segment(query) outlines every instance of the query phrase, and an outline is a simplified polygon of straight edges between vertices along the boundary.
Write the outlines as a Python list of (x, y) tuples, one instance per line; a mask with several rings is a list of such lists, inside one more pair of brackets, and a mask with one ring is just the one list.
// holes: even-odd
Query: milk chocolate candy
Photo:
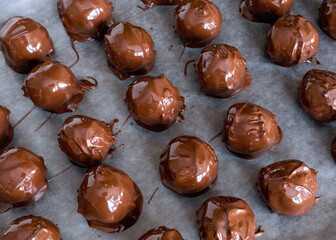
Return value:
[(184, 99), (180, 94), (177, 88), (168, 80), (164, 74), (159, 75), (161, 76), (155, 77), (146, 76), (136, 79), (127, 89), (125, 101), (128, 107), (130, 113), (134, 120), (141, 126), (152, 131), (164, 131), (173, 125), (177, 122), (182, 122), (184, 118), (181, 113), (185, 110)]
[(123, 231), (127, 229), (136, 223), (141, 213), (143, 201), (143, 199), (141, 191), (128, 175), (122, 171), (106, 165), (98, 165), (88, 169), (78, 191), (78, 212), (85, 217), (90, 227), (94, 228), (103, 232), (111, 233), (115, 233)]
[(160, 227), (153, 229), (144, 234), (143, 236), (138, 239), (140, 240), (184, 240), (179, 232), (175, 229), (170, 229), (164, 226), (160, 226)]
[(317, 172), (314, 169), (310, 168), (304, 163), (298, 160), (286, 160), (271, 164), (266, 167), (261, 169), (259, 173), (259, 180), (258, 182), (259, 190), (264, 200), (273, 212), (280, 215), (291, 216), (298, 216), (307, 213), (315, 204), (317, 199), (315, 196), (318, 189), (318, 183), (316, 177)]
[(241, 158), (248, 159), (258, 158), (275, 146), (279, 144), (282, 138), (282, 132), (276, 121), (276, 116), (267, 110), (257, 105), (245, 102), (246, 103), (238, 103), (231, 106), (228, 110), (225, 117), (222, 133), (222, 140), (226, 146), (227, 149), (233, 154)]
[(160, 168), (161, 181), (163, 185), (177, 194), (188, 197), (193, 197), (201, 195), (213, 187), (217, 183), (218, 164), (218, 160), (214, 150), (207, 143), (196, 137), (190, 136), (181, 136), (172, 140), (161, 155)]
[(193, 48), (197, 48), (204, 47), (212, 42), (219, 34), (221, 30), (222, 22), (222, 17), (221, 13), (218, 8), (215, 4), (207, 0), (182, 0), (178, 6), (175, 11), (175, 31), (185, 46)]
[(214, 44), (204, 48), (200, 54), (196, 63), (196, 72), (201, 86), (201, 90), (207, 94), (219, 98), (229, 98), (250, 87), (251, 83), (250, 74), (246, 66), (246, 60), (241, 55), (240, 51), (236, 48), (232, 46), (224, 44)]
[(32, 19), (18, 16), (9, 19), (3, 24), (0, 30), (0, 49), (3, 54), (5, 61), (10, 68), (16, 72), (26, 74), (37, 65), (45, 61), (49, 61), (54, 50), (53, 43), (47, 30), (43, 26)]
[(3, 233), (0, 238), (2, 240), (61, 240), (61, 234), (59, 229), (54, 223), (47, 219), (39, 216), (28, 215), (28, 216), (21, 217), (17, 219), (10, 223)]
[(335, 12), (336, 6), (336, 1), (334, 0), (324, 0), (321, 5), (319, 9), (319, 24), (321, 28), (324, 32), (326, 34), (331, 38), (336, 40), (336, 10)]
[(124, 80), (132, 76), (144, 75), (151, 71), (155, 63), (156, 53), (154, 49), (154, 43), (148, 32), (142, 28), (134, 25), (128, 22), (123, 23), (119, 23), (112, 28), (105, 36), (105, 50), (107, 57), (107, 62), (109, 67), (112, 71), (120, 80)]
[(47, 169), (44, 164), (44, 159), (38, 156), (32, 152), (23, 148), (18, 147), (14, 148), (8, 148), (0, 153), (0, 214), (14, 208), (28, 205), (36, 201), (42, 197), (48, 189), (48, 182), (46, 178), (47, 173)]
[(305, 62), (311, 62), (313, 57), (318, 53), (319, 37), (316, 28), (306, 19), (299, 15), (285, 15), (277, 20), (271, 28), (267, 31), (266, 36), (266, 40), (265, 47), (268, 54), (272, 62), (285, 67), (292, 67)]
[(81, 42), (96, 39), (102, 37), (112, 26), (114, 22), (114, 18), (112, 16), (113, 9), (112, 4), (109, 0), (58, 0), (57, 4), (58, 10), (59, 15), (64, 26), (66, 30), (72, 41), (77, 41)]
[(9, 119), (10, 111), (5, 107), (0, 105), (0, 150), (6, 147), (12, 140), (14, 132), (14, 130), (12, 126), (9, 121)]
[(93, 84), (86, 80), (77, 80), (75, 76), (69, 68), (56, 61), (49, 61), (35, 67), (26, 77), (22, 89), (24, 92), (24, 96), (29, 97), (36, 106), (53, 113), (60, 114), (67, 112), (73, 112), (78, 108), (84, 97), (86, 91), (93, 89), (97, 86), (97, 81)]

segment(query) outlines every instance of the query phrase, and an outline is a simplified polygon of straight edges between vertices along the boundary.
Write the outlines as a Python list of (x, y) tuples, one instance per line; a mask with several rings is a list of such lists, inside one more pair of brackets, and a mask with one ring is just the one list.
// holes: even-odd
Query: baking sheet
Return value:
[[(127, 231), (117, 234), (106, 234), (88, 227), (86, 221), (77, 211), (77, 190), (82, 180), (85, 169), (74, 167), (50, 182), (50, 188), (44, 197), (35, 203), (25, 207), (12, 210), (0, 216), (0, 232), (14, 219), (29, 214), (40, 215), (51, 220), (59, 226), (64, 240), (77, 239), (115, 239), (132, 240), (137, 239), (148, 230), (162, 225), (179, 230), (185, 239), (192, 240), (199, 239), (195, 219), (195, 212), (208, 197), (219, 195), (235, 196), (246, 200), (256, 215), (257, 224), (262, 226), (265, 231), (264, 240), (336, 239), (336, 196), (334, 180), (336, 176), (336, 167), (330, 155), (330, 144), (335, 135), (335, 123), (319, 124), (303, 112), (298, 102), (297, 88), (305, 72), (313, 68), (336, 71), (336, 42), (328, 38), (319, 28), (317, 22), (320, 0), (296, 0), (292, 9), (292, 14), (300, 14), (308, 19), (316, 26), (320, 36), (320, 46), (317, 58), (322, 64), (318, 67), (315, 62), (298, 66), (294, 68), (284, 68), (271, 63), (263, 49), (265, 32), (270, 25), (248, 22), (238, 12), (239, 0), (213, 0), (223, 14), (223, 24), (221, 34), (213, 43), (225, 43), (237, 47), (245, 58), (252, 78), (252, 87), (230, 99), (222, 100), (209, 97), (200, 91), (193, 69), (190, 64), (187, 78), (183, 74), (185, 62), (196, 58), (201, 49), (186, 49), (182, 59), (178, 58), (183, 48), (182, 44), (173, 32), (173, 17), (174, 7), (155, 7), (144, 13), (137, 6), (141, 0), (112, 0), (115, 10), (113, 14), (117, 21), (129, 21), (146, 29), (152, 35), (157, 53), (156, 64), (150, 75), (165, 74), (186, 98), (185, 121), (161, 133), (155, 133), (141, 128), (130, 120), (117, 138), (117, 146), (125, 144), (124, 148), (119, 148), (105, 163), (125, 171), (138, 184), (144, 196), (143, 212), (138, 222)], [(207, 142), (220, 131), (225, 113), (228, 107), (237, 102), (249, 101), (267, 108), (278, 116), (277, 120), (283, 131), (283, 139), (280, 145), (262, 157), (251, 161), (240, 159), (230, 154), (218, 138), (211, 143), (219, 159), (219, 175), (217, 184), (211, 191), (197, 198), (183, 198), (164, 188), (161, 183), (158, 168), (160, 155), (170, 140), (181, 135), (196, 135)], [(37, 109), (15, 129), (15, 136), (10, 146), (19, 146), (27, 148), (44, 157), (49, 178), (71, 165), (66, 156), (58, 147), (57, 136), (65, 119), (74, 114), (83, 114), (109, 122), (115, 118), (119, 118), (118, 128), (129, 114), (126, 106), (123, 101), (126, 89), (133, 80), (121, 81), (107, 68), (103, 44), (102, 40), (76, 44), (80, 57), (80, 62), (72, 69), (77, 77), (94, 76), (99, 82), (98, 88), (88, 93), (78, 110), (74, 113), (54, 116), (39, 132), (33, 132), (50, 114)], [(324, 195), (314, 208), (302, 217), (285, 217), (271, 214), (259, 195), (255, 186), (260, 168), (274, 162), (287, 159), (299, 159), (318, 171), (319, 190), (317, 195)], [(57, 12), (56, 0), (0, 0), (0, 24), (12, 16), (20, 15), (33, 18), (47, 28), (54, 42), (56, 53), (53, 58), (69, 66), (76, 58)], [(21, 87), (25, 76), (13, 72), (0, 57), (0, 104), (8, 107), (11, 111), (11, 122), (15, 123), (34, 106), (30, 100), (22, 96)], [(157, 186), (159, 188), (150, 205), (146, 203)], [(174, 46), (168, 53), (169, 45)]]

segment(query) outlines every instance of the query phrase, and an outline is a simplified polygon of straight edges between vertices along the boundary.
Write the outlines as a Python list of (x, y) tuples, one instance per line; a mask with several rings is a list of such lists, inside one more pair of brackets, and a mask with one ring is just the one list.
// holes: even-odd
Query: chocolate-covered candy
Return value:
[(250, 87), (251, 83), (250, 74), (246, 66), (246, 60), (241, 55), (240, 51), (235, 47), (224, 44), (214, 44), (204, 48), (200, 54), (196, 63), (196, 72), (198, 77), (198, 81), (200, 82), (202, 91), (214, 97), (221, 98), (228, 98)]
[(232, 240), (251, 240), (255, 239), (255, 232), (256, 222), (254, 214), (247, 203), (243, 200), (235, 197), (218, 196), (216, 197), (212, 197), (206, 200), (196, 214), (197, 216), (197, 223), (199, 227), (199, 235), (201, 240), (223, 239)]
[(149, 33), (145, 30), (128, 22), (123, 23), (119, 23), (112, 28), (104, 37), (105, 41), (105, 50), (107, 57), (107, 62), (109, 67), (120, 80), (126, 79), (132, 76), (144, 75), (151, 71), (155, 63), (156, 53), (154, 49), (154, 43)]
[(46, 178), (47, 173), (47, 169), (44, 164), (44, 159), (38, 156), (32, 152), (26, 149), (17, 147), (18, 148), (8, 148), (0, 153), (0, 214), (13, 208), (29, 205), (42, 197), (48, 189), (48, 182)]
[(152, 7), (158, 5), (175, 5), (180, 4), (178, 3), (182, 1), (180, 0), (141, 0), (143, 3), (147, 5), (147, 7)]
[(179, 232), (175, 229), (170, 229), (164, 226), (160, 226), (160, 227), (153, 229), (149, 231), (139, 238), (139, 240), (184, 240)]
[(14, 131), (13, 127), (12, 126), (9, 122), (9, 118), (10, 112), (6, 107), (0, 105), (0, 150), (6, 147), (11, 141), (13, 137)]
[(218, 160), (214, 150), (207, 143), (196, 137), (190, 136), (181, 136), (172, 140), (161, 155), (160, 168), (161, 181), (164, 186), (176, 193), (183, 196), (192, 197), (198, 196), (204, 193), (213, 187), (217, 183), (218, 164)]
[(32, 239), (33, 240), (61, 240), (61, 234), (59, 229), (54, 223), (47, 219), (39, 216), (28, 215), (28, 216), (21, 217), (11, 222), (0, 237), (1, 240), (24, 240), (24, 239), (28, 240)]
[(180, 94), (177, 88), (168, 80), (164, 74), (159, 75), (161, 76), (155, 77), (147, 76), (136, 79), (127, 89), (125, 101), (128, 106), (129, 111), (134, 120), (141, 126), (152, 131), (164, 131), (173, 125), (177, 122), (182, 122), (184, 118), (181, 113), (185, 110), (184, 99)]
[(286, 160), (271, 164), (266, 167), (261, 169), (259, 173), (259, 180), (258, 182), (259, 190), (266, 204), (270, 207), (272, 211), (280, 215), (293, 216), (301, 215), (307, 213), (315, 204), (317, 199), (315, 196), (318, 189), (318, 183), (316, 177), (317, 172), (314, 169), (310, 168), (304, 163), (298, 160)]
[(334, 0), (324, 0), (321, 5), (319, 9), (319, 24), (322, 30), (330, 37), (336, 40), (336, 1)]
[(72, 41), (78, 41), (82, 42), (99, 38), (105, 34), (112, 26), (114, 22), (112, 15), (113, 10), (112, 3), (108, 0), (58, 0), (57, 4), (59, 15), (64, 26), (66, 30)]
[(16, 72), (26, 74), (38, 64), (45, 61), (50, 60), (51, 56), (54, 51), (53, 43), (47, 30), (43, 26), (32, 19), (21, 17), (12, 17), (3, 24), (0, 30), (0, 49), (8, 66)]
[(263, 155), (273, 147), (279, 144), (282, 138), (282, 132), (276, 121), (276, 116), (267, 110), (257, 105), (245, 102), (247, 103), (238, 103), (233, 105), (228, 109), (224, 121), (222, 133), (222, 140), (231, 153), (241, 158), (247, 159), (251, 159), (259, 157)]
[(319, 37), (316, 28), (306, 19), (299, 15), (285, 15), (277, 20), (271, 28), (267, 32), (265, 47), (268, 54), (272, 62), (285, 67), (292, 67), (305, 62), (311, 62), (312, 58), (316, 55), (318, 51), (319, 41)]
[(112, 144), (116, 143), (113, 134), (113, 128), (114, 124), (108, 124), (102, 121), (82, 115), (75, 115), (65, 120), (63, 127), (58, 136), (59, 148), (69, 156), (71, 162), (81, 167), (89, 167), (100, 163), (113, 153)]
[(211, 2), (207, 0), (182, 0), (178, 6), (175, 11), (175, 31), (185, 46), (195, 48), (204, 47), (212, 42), (219, 34), (221, 30), (222, 21), (222, 17), (221, 13), (216, 5)]
[(293, 0), (280, 0), (282, 1), (274, 0), (242, 0), (240, 6), (240, 12), (244, 18), (251, 21), (258, 22), (272, 23), (279, 18), (289, 13), (293, 4)]
[(50, 112), (59, 114), (67, 112), (72, 112), (77, 109), (84, 97), (86, 91), (93, 89), (97, 86), (97, 82), (93, 84), (86, 80), (77, 80), (75, 76), (69, 68), (56, 61), (49, 61), (35, 67), (26, 77), (22, 89), (24, 92), (24, 96), (29, 97), (36, 106)]
[(98, 165), (88, 169), (78, 191), (78, 212), (85, 217), (90, 227), (94, 228), (101, 231), (109, 233), (115, 233), (123, 231), (135, 224), (141, 214), (143, 199), (141, 191), (128, 175), (122, 171), (106, 165)]
[(331, 72), (322, 70), (312, 69), (306, 73), (298, 89), (299, 96), (301, 104), (305, 112), (309, 114), (313, 118), (318, 121), (323, 122), (328, 122), (332, 121), (336, 119), (336, 73)]

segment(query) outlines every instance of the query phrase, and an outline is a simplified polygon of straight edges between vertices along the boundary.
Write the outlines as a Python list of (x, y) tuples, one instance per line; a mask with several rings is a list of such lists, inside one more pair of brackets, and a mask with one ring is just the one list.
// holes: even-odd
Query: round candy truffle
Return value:
[(310, 168), (304, 163), (298, 160), (286, 160), (271, 164), (266, 167), (261, 169), (259, 173), (259, 179), (258, 183), (260, 192), (266, 204), (270, 207), (272, 211), (280, 215), (291, 216), (298, 216), (307, 213), (315, 204), (317, 199), (315, 196), (318, 189), (318, 183), (316, 177), (317, 172), (314, 169)]
[(178, 3), (182, 1), (180, 0), (141, 0), (145, 5), (146, 3), (147, 8), (153, 7), (157, 5), (175, 5), (180, 4)]
[(279, 144), (282, 138), (282, 132), (276, 121), (276, 116), (267, 110), (257, 105), (249, 103), (238, 103), (231, 106), (228, 110), (225, 117), (222, 133), (222, 140), (231, 153), (241, 158), (248, 159), (258, 158), (275, 146)]
[[(206, 200), (201, 207), (196, 213), (197, 217), (197, 223), (199, 227), (199, 235), (201, 240), (219, 239), (236, 240), (236, 239), (243, 240), (251, 240), (255, 239), (255, 230), (256, 224), (255, 215), (244, 200), (233, 197), (218, 196), (216, 197), (212, 197)], [(258, 235), (262, 235), (262, 233), (257, 233)]]
[(117, 141), (114, 139), (113, 130), (114, 124), (108, 124), (102, 121), (85, 116), (79, 115), (75, 115), (70, 117), (65, 121), (62, 129), (58, 136), (59, 148), (69, 156), (71, 162), (80, 167), (88, 167), (99, 164), (115, 151), (110, 147)]
[(64, 26), (66, 30), (72, 41), (77, 41), (81, 42), (96, 39), (102, 36), (112, 27), (114, 20), (112, 16), (113, 9), (112, 4), (109, 0), (58, 0), (57, 4), (58, 8), (59, 15)]
[(61, 234), (59, 229), (54, 223), (47, 219), (42, 217), (33, 216), (32, 214), (27, 216), (21, 217), (11, 222), (9, 226), (5, 229), (4, 233), (0, 237), (1, 240), (21, 240), (25, 239), (40, 240), (61, 240)]
[(50, 60), (51, 56), (54, 51), (53, 43), (47, 30), (41, 25), (32, 19), (21, 17), (12, 17), (4, 23), (0, 30), (0, 49), (8, 66), (16, 72), (26, 74), (38, 64), (45, 61)]
[(240, 6), (240, 12), (244, 18), (251, 21), (258, 22), (272, 23), (281, 17), (289, 13), (293, 4), (293, 0), (280, 0), (282, 1), (276, 0), (242, 0)]
[(167, 228), (164, 226), (160, 226), (160, 227), (153, 229), (149, 231), (141, 237), (140, 236), (139, 240), (184, 240), (179, 232), (175, 229), (171, 229)]
[(48, 182), (46, 178), (47, 173), (47, 169), (44, 164), (44, 159), (38, 156), (32, 152), (26, 149), (16, 147), (18, 148), (10, 148), (5, 150), (0, 153), (0, 214), (13, 208), (29, 205), (42, 197), (48, 189)]
[(9, 122), (9, 118), (10, 112), (6, 107), (0, 105), (0, 150), (6, 147), (12, 140), (14, 132), (14, 130), (12, 126)]
[(164, 131), (173, 125), (177, 122), (182, 122), (185, 118), (180, 114), (185, 110), (184, 97), (181, 96), (177, 88), (168, 80), (164, 74), (159, 75), (161, 76), (154, 77), (147, 76), (136, 79), (127, 89), (125, 102), (128, 106), (129, 111), (134, 120), (141, 126), (152, 131)]
[(161, 180), (163, 185), (172, 191), (180, 195), (188, 197), (193, 197), (201, 195), (213, 187), (217, 183), (218, 164), (218, 160), (214, 150), (205, 142), (196, 137), (190, 136), (182, 136), (174, 139), (170, 142), (163, 153), (161, 154), (160, 169)]
[(112, 28), (105, 36), (105, 50), (107, 57), (107, 62), (109, 67), (116, 76), (121, 80), (127, 79), (132, 76), (144, 75), (151, 71), (155, 63), (156, 53), (154, 49), (154, 43), (149, 33), (145, 30), (128, 22), (124, 23), (119, 23)]
[(277, 20), (271, 28), (267, 32), (265, 47), (267, 52), (270, 57), (271, 61), (279, 65), (286, 67), (292, 67), (305, 62), (311, 62), (312, 58), (316, 55), (318, 51), (319, 41), (319, 37), (316, 28), (306, 19), (301, 16), (297, 15), (285, 15)]
[(86, 80), (77, 80), (71, 70), (67, 67), (56, 61), (49, 61), (35, 67), (26, 77), (22, 89), (24, 92), (24, 96), (29, 97), (36, 106), (42, 108), (47, 111), (58, 114), (75, 111), (79, 106), (84, 97), (86, 91), (93, 89), (97, 86), (97, 82), (93, 84)]
[(196, 72), (201, 86), (201, 90), (207, 94), (219, 98), (228, 98), (250, 87), (251, 83), (250, 76), (246, 66), (246, 60), (241, 55), (240, 51), (235, 47), (224, 44), (214, 44), (203, 49), (198, 58), (196, 65)]
[(304, 111), (308, 113), (311, 117), (318, 121), (323, 122), (328, 122), (332, 121), (336, 119), (336, 73), (331, 72), (322, 70), (312, 69), (306, 73), (298, 89), (300, 101)]
[(85, 217), (90, 227), (94, 228), (101, 231), (109, 233), (115, 233), (123, 231), (135, 224), (141, 214), (143, 199), (141, 191), (128, 175), (122, 171), (106, 165), (100, 165), (89, 168), (86, 173), (78, 191), (78, 212)]
[(175, 31), (185, 46), (189, 47), (196, 48), (204, 47), (212, 42), (219, 34), (221, 30), (222, 20), (222, 16), (217, 6), (211, 2), (207, 0), (182, 0), (178, 6), (175, 11)]
[(319, 10), (319, 24), (321, 28), (324, 32), (326, 34), (330, 37), (336, 40), (336, 1), (334, 0), (324, 0), (321, 5), (320, 9)]

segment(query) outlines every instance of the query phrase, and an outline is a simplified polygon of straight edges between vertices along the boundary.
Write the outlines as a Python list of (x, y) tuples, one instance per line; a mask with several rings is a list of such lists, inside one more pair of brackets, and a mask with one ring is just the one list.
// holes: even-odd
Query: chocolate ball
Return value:
[(178, 3), (182, 1), (180, 0), (141, 0), (143, 3), (147, 5), (147, 8), (153, 7), (157, 5), (175, 5), (180, 4)]
[(8, 148), (0, 153), (0, 214), (14, 208), (28, 205), (36, 201), (42, 197), (48, 189), (48, 182), (46, 178), (47, 173), (47, 169), (44, 164), (44, 159), (38, 156), (32, 152), (23, 148), (18, 147), (14, 148)]
[(331, 154), (335, 162), (336, 162), (336, 137), (335, 137), (332, 143), (331, 148)]
[(315, 204), (317, 199), (315, 196), (318, 189), (318, 183), (316, 177), (317, 172), (313, 169), (308, 167), (306, 164), (298, 160), (286, 160), (271, 164), (266, 167), (261, 169), (259, 173), (259, 179), (258, 183), (260, 192), (264, 200), (273, 212), (280, 215), (291, 216), (298, 216), (307, 213)]
[(58, 0), (57, 4), (58, 10), (59, 15), (64, 26), (66, 30), (72, 41), (77, 41), (81, 42), (96, 39), (102, 37), (112, 26), (114, 22), (112, 15), (113, 10), (112, 3), (108, 0)]
[(336, 73), (331, 72), (322, 70), (312, 69), (306, 73), (298, 89), (299, 96), (301, 104), (305, 112), (309, 114), (313, 118), (318, 121), (323, 122), (328, 122), (332, 121), (336, 119)]
[(289, 13), (293, 4), (293, 0), (280, 0), (282, 1), (274, 0), (242, 0), (240, 6), (239, 10), (243, 17), (250, 21), (257, 22), (272, 23), (281, 17)]
[(335, 13), (336, 5), (336, 1), (334, 0), (324, 0), (321, 5), (319, 9), (319, 23), (320, 27), (324, 32), (326, 34), (331, 38), (336, 40), (336, 11)]
[(122, 171), (106, 165), (98, 165), (88, 169), (78, 191), (78, 212), (85, 217), (90, 227), (94, 228), (103, 232), (111, 233), (115, 233), (123, 231), (127, 229), (136, 223), (141, 213), (143, 201), (143, 199), (141, 191), (128, 175)]
[(107, 57), (107, 64), (114, 74), (121, 80), (127, 79), (132, 76), (144, 75), (151, 71), (155, 63), (156, 53), (154, 49), (154, 43), (149, 33), (145, 30), (128, 22), (124, 23), (119, 23), (112, 28), (105, 36), (105, 50)]
[(221, 30), (222, 21), (222, 17), (221, 13), (216, 5), (211, 2), (207, 0), (182, 0), (178, 6), (175, 11), (175, 31), (185, 46), (193, 48), (197, 48), (204, 47), (212, 42), (219, 34)]
[(299, 15), (285, 15), (277, 20), (271, 28), (267, 32), (265, 47), (268, 54), (272, 62), (285, 67), (292, 67), (305, 62), (311, 62), (313, 57), (317, 54), (318, 50), (319, 42), (319, 37), (316, 28), (306, 19)]
[(205, 47), (200, 54), (196, 63), (196, 72), (201, 86), (201, 90), (207, 94), (219, 98), (229, 98), (250, 87), (251, 83), (250, 74), (246, 66), (246, 60), (241, 55), (240, 51), (235, 47), (224, 44), (215, 44), (210, 46)]
[(47, 30), (43, 26), (32, 19), (21, 17), (12, 17), (3, 24), (0, 30), (0, 49), (3, 54), (5, 61), (10, 68), (16, 72), (26, 74), (37, 65), (42, 62), (50, 60), (51, 56), (54, 51), (53, 43)]
[(141, 237), (140, 236), (139, 240), (184, 240), (179, 232), (175, 229), (171, 229), (167, 228), (164, 226), (160, 226), (160, 227), (153, 229), (149, 231)]
[(56, 61), (49, 61), (35, 67), (26, 77), (22, 89), (24, 92), (24, 96), (29, 97), (36, 106), (42, 108), (47, 111), (58, 114), (75, 111), (79, 106), (84, 97), (86, 91), (93, 89), (97, 86), (97, 82), (93, 84), (86, 80), (77, 80), (75, 76), (69, 68)]
[(161, 76), (155, 77), (147, 76), (136, 79), (127, 89), (125, 102), (128, 106), (128, 110), (135, 121), (141, 126), (152, 131), (164, 131), (173, 125), (177, 122), (182, 122), (184, 118), (181, 113), (185, 110), (184, 99), (180, 94), (177, 88), (168, 80), (164, 74), (159, 75)]
[(58, 136), (58, 140), (60, 149), (69, 156), (71, 162), (76, 165), (82, 167), (88, 167), (99, 164), (115, 151), (111, 148), (112, 144), (116, 143), (113, 133), (113, 128), (114, 124), (108, 124), (102, 121), (82, 115), (75, 115), (65, 120), (63, 127)]
[(193, 197), (201, 195), (213, 187), (217, 183), (218, 165), (218, 160), (214, 150), (207, 143), (196, 137), (190, 136), (181, 136), (172, 140), (161, 155), (160, 168), (159, 167), (162, 184), (172, 191), (180, 195), (188, 197)]
[(241, 158), (248, 159), (258, 158), (275, 146), (279, 144), (282, 138), (282, 132), (276, 121), (276, 116), (267, 110), (257, 105), (245, 102), (246, 103), (238, 103), (231, 106), (227, 112), (224, 121), (222, 133), (222, 140), (226, 146), (227, 149), (233, 154)]
[(9, 122), (9, 118), (10, 112), (6, 107), (0, 105), (0, 150), (6, 147), (12, 140), (14, 132), (14, 130), (12, 126)]
[(196, 223), (197, 222), (199, 229), (199, 235), (201, 240), (219, 239), (238, 240), (251, 240), (255, 239), (255, 232), (256, 222), (254, 214), (247, 203), (243, 200), (235, 197), (218, 196), (216, 197), (212, 197), (206, 200), (201, 207), (196, 213), (197, 217)]
[(11, 222), (0, 237), (1, 240), (21, 240), (25, 239), (30, 240), (30, 239), (35, 240), (61, 240), (61, 234), (59, 229), (54, 223), (47, 219), (39, 216), (28, 215), (28, 216), (21, 217)]

